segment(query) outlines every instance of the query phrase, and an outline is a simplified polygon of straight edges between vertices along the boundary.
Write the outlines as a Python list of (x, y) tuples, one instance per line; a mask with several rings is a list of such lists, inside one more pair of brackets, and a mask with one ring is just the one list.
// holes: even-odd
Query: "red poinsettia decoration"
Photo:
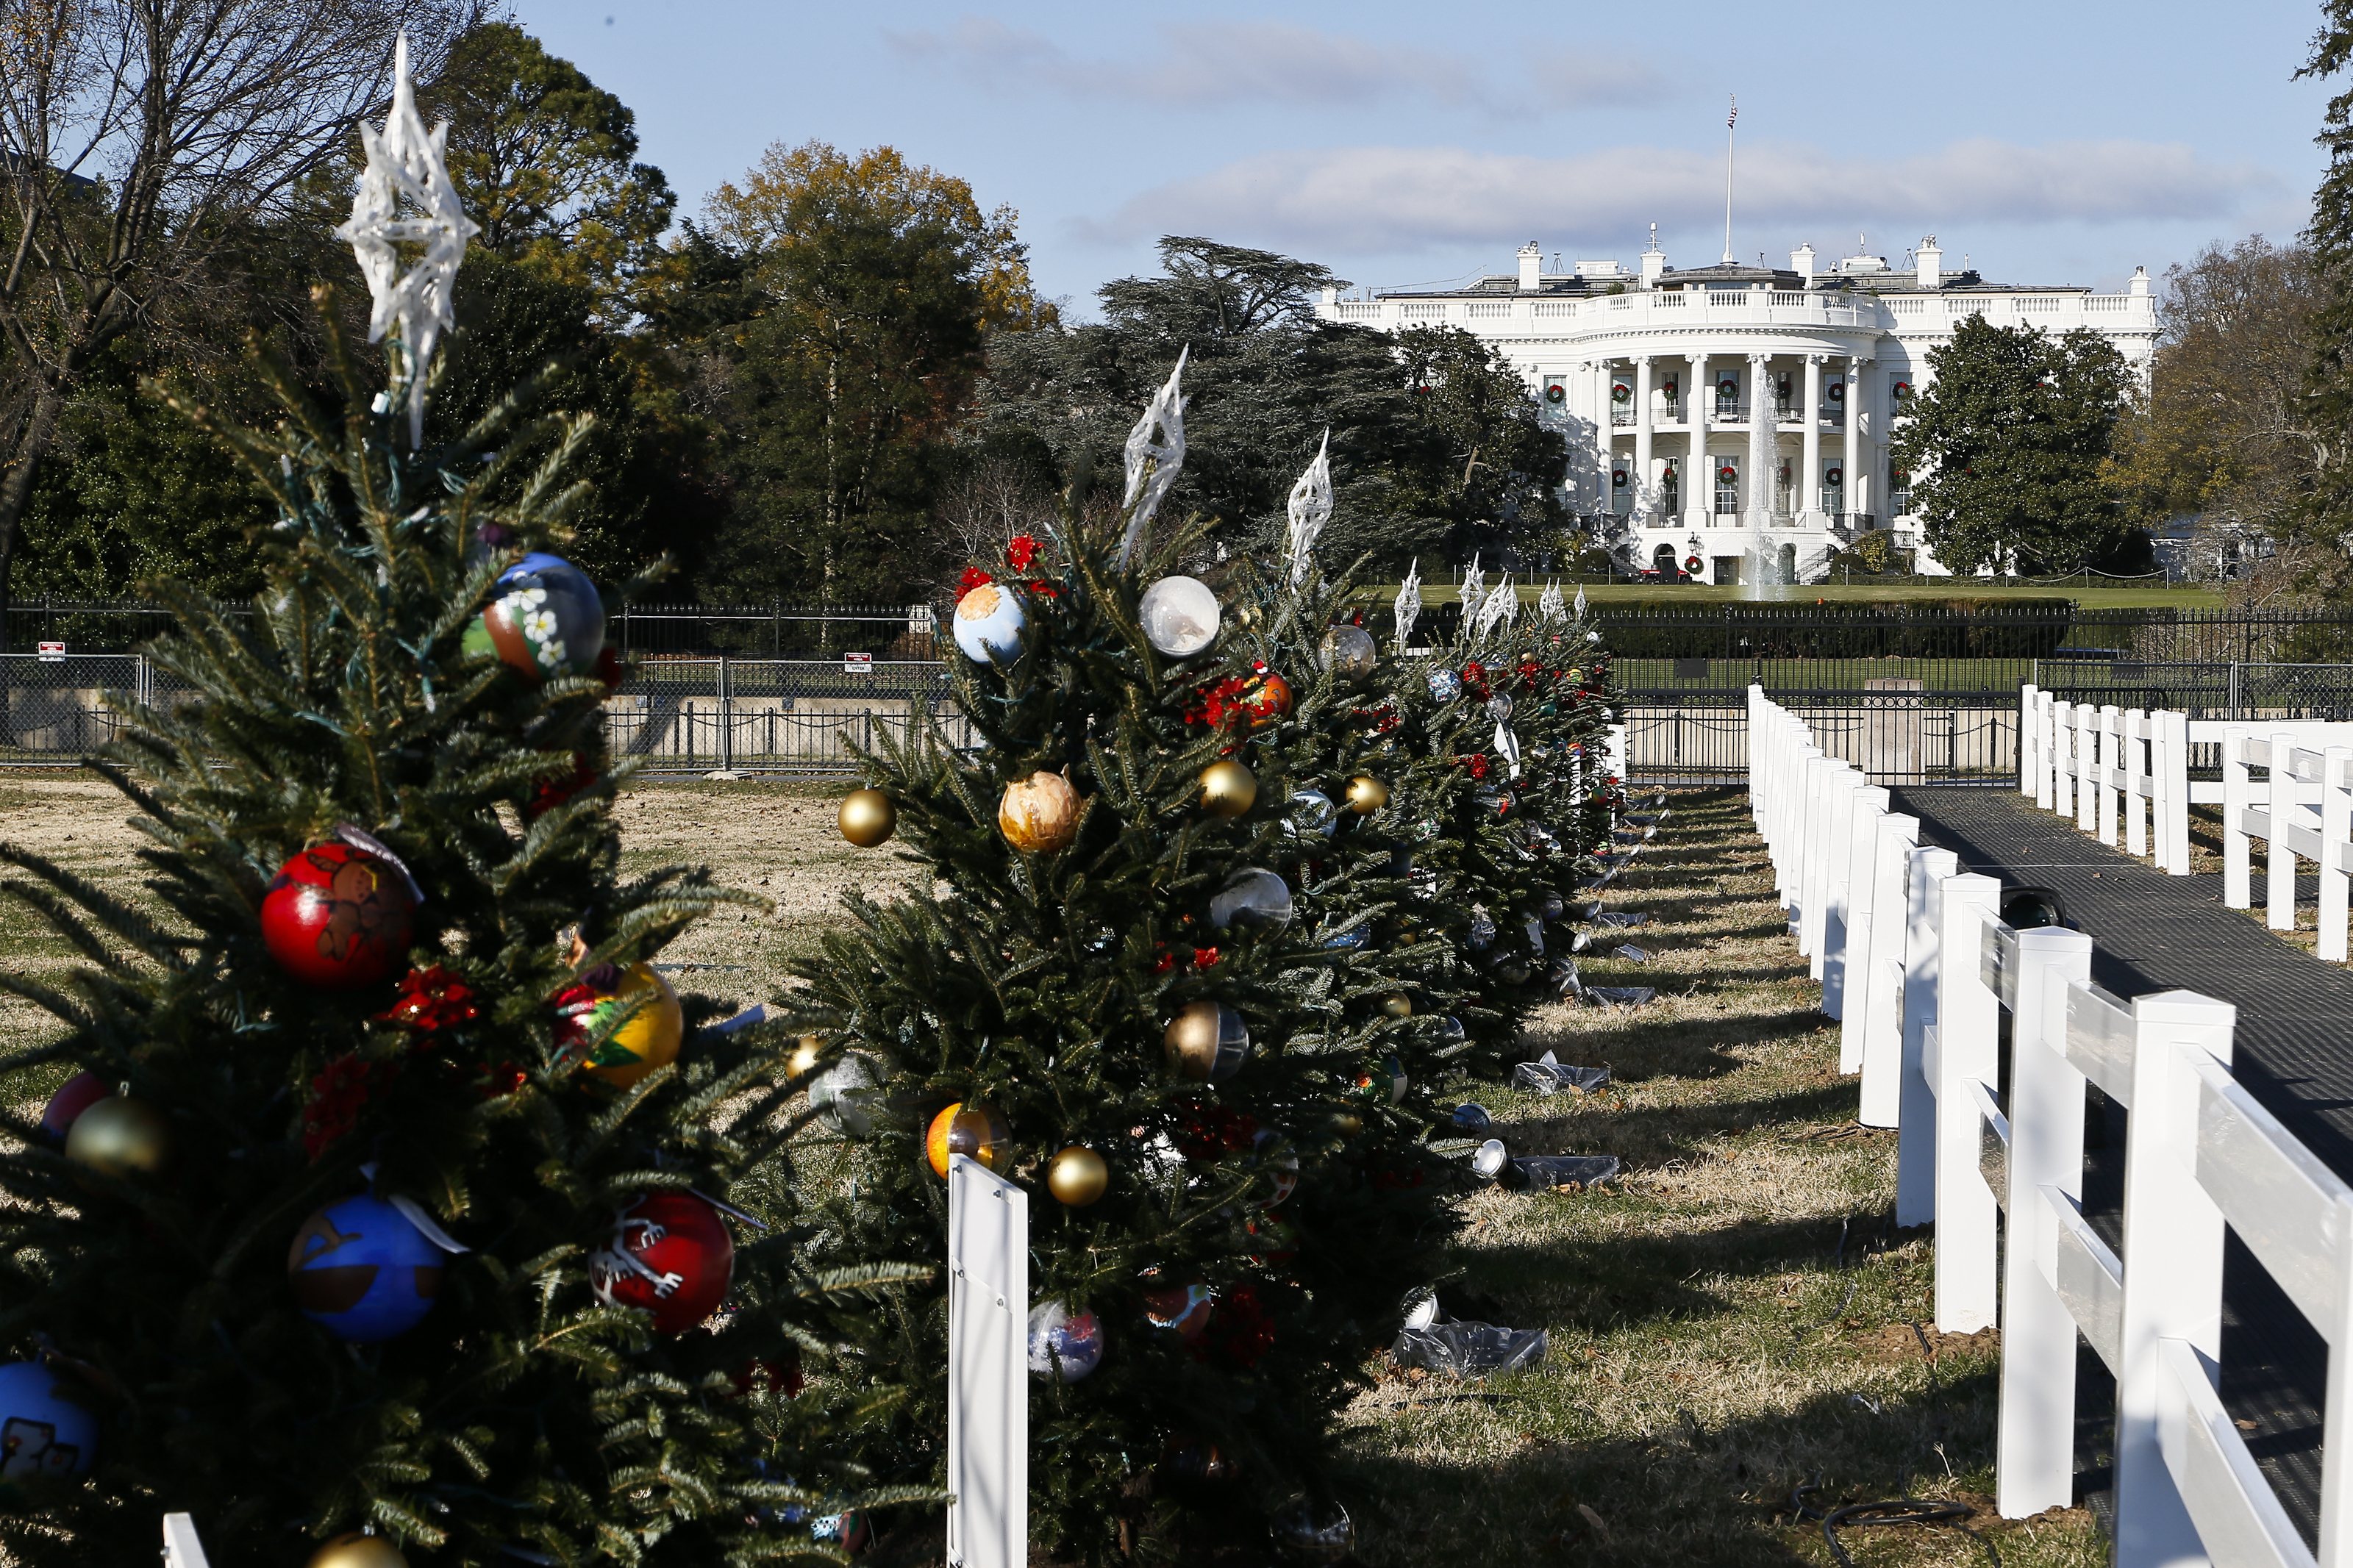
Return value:
[(966, 565), (958, 580), (957, 590), (959, 598), (976, 587), (991, 584), (996, 579), (990, 574), (976, 566)]
[(1249, 710), (1244, 699), (1255, 684), (1247, 678), (1235, 677), (1217, 681), (1197, 690), (1181, 715), (1188, 724), (1205, 723), (1214, 728), (1221, 728), (1245, 719)]
[(392, 1006), (373, 1016), (375, 1021), (401, 1024), (428, 1034), (476, 1020), (481, 1015), (474, 1001), (474, 992), (463, 980), (437, 964), (422, 970), (411, 968), (399, 982), (399, 994)]
[(1487, 756), (1482, 752), (1456, 757), (1457, 763), (1467, 768), (1474, 780), (1483, 781), (1488, 773), (1490, 764)]
[(574, 766), (570, 773), (537, 782), (532, 799), (524, 807), (525, 819), (533, 820), (596, 783), (600, 775), (599, 771), (585, 753), (575, 752), (573, 756)]
[(1220, 953), (1219, 949), (1214, 946), (1198, 948), (1194, 950), (1193, 960), (1196, 966), (1200, 969), (1206, 969), (1213, 966), (1219, 961)]
[(1261, 1125), (1256, 1118), (1222, 1105), (1204, 1106), (1198, 1102), (1179, 1103), (1174, 1108), (1179, 1123), (1172, 1133), (1172, 1140), (1188, 1161), (1208, 1162), (1251, 1148)]
[(312, 1081), (303, 1114), (304, 1143), (307, 1156), (313, 1163), (331, 1147), (353, 1129), (370, 1091), (371, 1067), (350, 1054), (332, 1058)]
[(1006, 558), (1015, 572), (1027, 572), (1039, 549), (1039, 542), (1027, 531), (1014, 535), (1008, 542), (1006, 550)]

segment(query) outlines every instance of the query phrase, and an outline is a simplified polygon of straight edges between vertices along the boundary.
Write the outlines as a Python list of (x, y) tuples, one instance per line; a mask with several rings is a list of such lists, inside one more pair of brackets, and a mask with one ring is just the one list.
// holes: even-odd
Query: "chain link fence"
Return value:
[[(843, 661), (654, 658), (644, 661), (627, 687), (606, 703), (607, 742), (616, 755), (645, 758), (654, 773), (738, 771), (841, 775), (855, 772), (854, 745), (876, 746), (885, 734), (905, 742), (928, 717), (952, 747), (972, 746), (977, 737), (951, 700), (945, 667), (931, 661), (877, 662), (852, 672)], [(96, 753), (120, 731), (126, 711), (139, 705), (181, 700), (188, 694), (142, 655), (0, 655), (0, 765), (58, 765)]]

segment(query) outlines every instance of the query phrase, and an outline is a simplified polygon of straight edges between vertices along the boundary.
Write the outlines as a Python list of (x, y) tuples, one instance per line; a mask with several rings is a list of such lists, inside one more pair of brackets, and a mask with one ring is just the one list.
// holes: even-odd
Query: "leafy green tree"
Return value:
[(1329, 434), (1337, 502), (1329, 546), (1336, 559), (1367, 552), (1381, 569), (1400, 571), (1413, 555), (1467, 558), (1474, 551), (1550, 533), (1566, 521), (1556, 496), (1567, 459), (1559, 437), (1543, 429), (1519, 375), (1471, 335), (1450, 329), (1419, 329), (1396, 336), (1315, 318), (1312, 293), (1340, 282), (1325, 267), (1200, 237), (1170, 237), (1160, 243), (1164, 277), (1118, 279), (1102, 288), (1103, 322), (1009, 338), (991, 352), (976, 440), (1037, 442), (1067, 474), (1084, 459), (1106, 472), (1126, 434), (1124, 412), (1147, 397), (1179, 351), (1187, 352), (1188, 425), (1200, 433), (1199, 452), (1178, 479), (1172, 505), (1215, 519), (1217, 539), (1233, 549), (1279, 544), (1288, 485)]
[(539, 41), (510, 20), (474, 26), (453, 43), (444, 71), (417, 95), (422, 112), (448, 121), (448, 163), (451, 177), (482, 231), (476, 243), (493, 255), (524, 264), (551, 280), (586, 288), (596, 323), (607, 331), (626, 328), (676, 270), (661, 242), (677, 201), (660, 170), (635, 161), (638, 146), (633, 112), (615, 95), (598, 88), (572, 62), (549, 55)]
[(732, 298), (745, 313), (712, 322), (705, 341), (725, 367), (726, 388), (713, 405), (727, 432), (726, 469), (737, 500), (705, 571), (715, 589), (731, 594), (806, 592), (828, 604), (905, 595), (923, 558), (947, 438), (965, 413), (990, 332), (1012, 332), (1051, 313), (1034, 300), (1009, 209), (983, 216), (964, 182), (908, 163), (887, 146), (850, 157), (822, 142), (772, 149), (741, 184), (725, 185), (710, 199), (710, 232), (691, 237), (699, 264), (715, 268), (715, 289), (689, 284), (698, 298), (681, 310), (708, 313)]
[(1954, 572), (2073, 572), (2102, 558), (2126, 542), (2128, 524), (2102, 475), (2133, 387), (2131, 374), (2120, 353), (2099, 333), (2081, 327), (2054, 337), (2037, 329), (1993, 327), (1978, 313), (1961, 323), (1949, 341), (1929, 350), (1930, 386), (1915, 396), (1889, 447), (1890, 466), (1909, 472), (1914, 510), (1923, 518), (1925, 542)]

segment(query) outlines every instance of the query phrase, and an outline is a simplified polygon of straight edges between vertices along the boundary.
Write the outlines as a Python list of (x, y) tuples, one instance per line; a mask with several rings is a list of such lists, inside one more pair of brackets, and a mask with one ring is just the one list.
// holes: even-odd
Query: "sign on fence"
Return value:
[(872, 653), (861, 652), (846, 652), (843, 656), (843, 671), (847, 674), (865, 675), (871, 676), (874, 672), (874, 660)]
[(39, 660), (45, 662), (62, 662), (66, 658), (66, 644), (62, 641), (51, 641), (44, 640), (37, 642), (37, 653)]

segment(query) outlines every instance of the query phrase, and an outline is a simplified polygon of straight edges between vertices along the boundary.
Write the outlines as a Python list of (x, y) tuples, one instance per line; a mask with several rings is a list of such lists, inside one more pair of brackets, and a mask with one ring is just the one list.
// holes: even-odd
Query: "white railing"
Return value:
[[(2253, 907), (2252, 847), (2258, 839), (2267, 846), (2266, 920), (2273, 930), (2295, 930), (2295, 873), (2299, 857), (2319, 868), (2319, 955), (2340, 963), (2348, 957), (2348, 908), (2353, 906), (2353, 723), (2315, 721), (2192, 721), (2180, 711), (2125, 710), (2067, 702), (2028, 684), (2021, 696), (2021, 791), (2112, 847), (2151, 858), (2159, 870), (2189, 875), (2189, 807), (2201, 803), (2222, 806), (2223, 903), (2237, 910)], [(2190, 747), (2216, 745), (2223, 775), (2220, 782), (2190, 780)]]
[[(1627, 293), (1566, 299), (1519, 296), (1483, 300), (1461, 300), (1463, 319), (1485, 321), (1484, 331), (1546, 321), (1546, 330), (1574, 335), (1587, 330), (1609, 334), (1640, 330), (1667, 311), (1677, 319), (1656, 323), (1687, 329), (1713, 326), (1793, 325), (1898, 330), (1941, 332), (1975, 312), (2003, 321), (2027, 315), (2039, 324), (2063, 330), (2097, 313), (2110, 331), (2137, 324), (2113, 321), (2115, 313), (2141, 314), (2154, 331), (2153, 300), (2131, 295), (1945, 296), (1940, 304), (1934, 299), (1820, 289), (1671, 290), (1630, 286)], [(1448, 319), (1450, 300), (1391, 299), (1376, 301), (1318, 302), (1317, 311), (1327, 319), (1383, 324)]]
[[(1796, 931), (1825, 975), (1824, 1010), (1835, 1005), (1830, 974), (1843, 973), (1842, 1031), (1862, 1012), (1864, 1121), (1873, 1110), (1873, 1041), (1900, 1035), (1898, 1224), (1935, 1219), (1936, 1326), (1953, 1333), (2000, 1326), (1996, 1503), (2004, 1517), (2021, 1518), (2073, 1500), (2076, 1334), (2080, 1332), (2116, 1375), (2116, 1563), (2118, 1568), (2182, 1568), (2200, 1563), (2284, 1568), (2353, 1568), (2353, 1516), (2346, 1506), (2348, 1419), (2353, 1419), (2353, 1191), (2251, 1097), (2229, 1072), (2236, 1016), (2231, 1005), (2177, 990), (2122, 1002), (2091, 983), (2092, 939), (2067, 929), (2012, 930), (1999, 920), (2000, 883), (1960, 869), (1948, 851), (1915, 847), (1915, 822), (1886, 812), (1844, 765), (1819, 752), (1803, 722), (1751, 688), (1752, 803)], [(2304, 1541), (2219, 1398), (2223, 1237), (2229, 1227), (2330, 1346), (2316, 1555)], [(2093, 1086), (2127, 1110), (2121, 1254), (2104, 1241), (2082, 1210), (2086, 1090)], [(1875, 842), (1868, 910), (1857, 910), (1852, 868), (1864, 842)], [(2000, 1020), (2010, 1016), (2010, 1089), (1999, 1092)], [(1857, 993), (1855, 973), (1890, 977)], [(1899, 962), (1894, 913), (1905, 911)]]

